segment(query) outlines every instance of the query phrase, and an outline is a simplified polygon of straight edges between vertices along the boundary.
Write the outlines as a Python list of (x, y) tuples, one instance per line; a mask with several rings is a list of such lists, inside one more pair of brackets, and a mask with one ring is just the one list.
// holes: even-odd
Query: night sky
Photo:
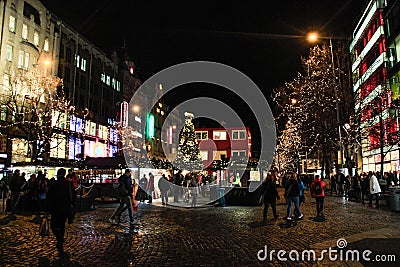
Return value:
[[(365, 5), (365, 0), (290, 0), (246, 2), (218, 1), (158, 1), (108, 0), (88, 1), (42, 0), (43, 4), (67, 23), (79, 31), (89, 40), (109, 55), (114, 49), (118, 50), (125, 41), (128, 47), (130, 57), (136, 64), (138, 73), (142, 81), (161, 70), (172, 65), (189, 61), (204, 60), (220, 62), (238, 69), (250, 77), (270, 100), (272, 89), (289, 80), (301, 69), (300, 56), (306, 56), (310, 45), (301, 37), (310, 31), (320, 31), (322, 36), (350, 37), (355, 24), (362, 12)], [(193, 96), (209, 96), (222, 100), (226, 99), (226, 93), (222, 87), (217, 90), (212, 86), (204, 84), (196, 84), (179, 89), (166, 98), (173, 105)], [(231, 101), (240, 114), (249, 114), (244, 104), (237, 100)]]

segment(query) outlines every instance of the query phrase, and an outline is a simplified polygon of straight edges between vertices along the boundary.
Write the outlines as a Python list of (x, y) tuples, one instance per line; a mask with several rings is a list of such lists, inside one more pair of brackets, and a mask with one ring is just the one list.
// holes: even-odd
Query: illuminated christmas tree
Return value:
[(195, 171), (199, 171), (203, 169), (202, 160), (200, 153), (200, 151), (196, 137), (192, 120), (193, 118), (193, 114), (185, 113), (186, 118), (184, 127), (181, 131), (179, 140), (178, 151), (176, 161), (176, 167), (182, 170)]

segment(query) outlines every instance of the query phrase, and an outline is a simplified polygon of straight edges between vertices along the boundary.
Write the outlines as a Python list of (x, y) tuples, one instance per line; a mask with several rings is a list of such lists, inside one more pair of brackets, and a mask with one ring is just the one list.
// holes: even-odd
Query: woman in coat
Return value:
[(375, 206), (376, 204), (376, 208), (379, 208), (379, 194), (381, 191), (381, 189), (377, 178), (371, 171), (369, 172), (370, 178), (370, 191), (369, 202), (369, 206), (372, 207), (372, 199), (375, 194), (376, 201)]

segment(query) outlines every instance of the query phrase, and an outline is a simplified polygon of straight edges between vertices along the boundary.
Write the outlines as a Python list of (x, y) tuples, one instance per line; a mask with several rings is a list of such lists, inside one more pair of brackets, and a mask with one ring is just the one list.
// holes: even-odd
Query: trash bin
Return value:
[(397, 187), (389, 187), (390, 195), (390, 209), (393, 211), (400, 211), (400, 186), (395, 186)]

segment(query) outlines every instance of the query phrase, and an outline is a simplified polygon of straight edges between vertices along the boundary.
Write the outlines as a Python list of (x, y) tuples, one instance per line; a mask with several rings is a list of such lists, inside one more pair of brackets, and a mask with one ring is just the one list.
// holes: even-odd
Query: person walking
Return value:
[(199, 191), (198, 185), (198, 181), (195, 175), (196, 174), (192, 174), (192, 178), (190, 183), (189, 186), (189, 187), (192, 197), (191, 207), (195, 207), (197, 204), (197, 198)]
[(292, 206), (294, 205), (295, 210), (295, 214), (299, 214), (300, 215), (296, 218), (299, 219), (303, 219), (303, 215), (300, 209), (299, 204), (300, 185), (298, 183), (296, 177), (293, 173), (289, 173), (289, 179), (286, 184), (285, 189), (285, 197), (287, 201), (287, 221), (291, 221), (292, 219)]
[(269, 206), (271, 206), (275, 221), (278, 217), (278, 214), (276, 208), (276, 200), (281, 198), (280, 197), (277, 190), (275, 181), (274, 180), (274, 176), (270, 174), (268, 174), (265, 180), (262, 185), (261, 191), (264, 197), (263, 223), (267, 221), (267, 217)]
[(38, 213), (46, 211), (45, 210), (46, 193), (48, 192), (49, 183), (47, 179), (45, 177), (42, 171), (38, 171), (38, 174), (36, 180), (36, 189), (38, 196)]
[(109, 222), (113, 224), (119, 224), (121, 215), (124, 210), (128, 209), (128, 213), (130, 221), (130, 224), (134, 224), (133, 212), (132, 199), (133, 189), (131, 175), (131, 171), (128, 169), (126, 169), (124, 174), (119, 177), (118, 180), (119, 185), (118, 186), (118, 194), (120, 199), (120, 203), (118, 208), (117, 208), (109, 219)]
[(174, 197), (174, 201), (172, 202), (179, 203), (179, 195), (181, 187), (182, 179), (181, 175), (181, 171), (178, 171), (173, 177), (173, 183), (174, 185), (172, 189), (173, 191)]
[(9, 188), (11, 192), (11, 213), (14, 214), (16, 213), (18, 204), (19, 204), (21, 191), (23, 186), (25, 182), (21, 176), (20, 175), (20, 170), (16, 169), (14, 172), (14, 174), (10, 177), (9, 182)]
[(336, 196), (338, 195), (337, 188), (336, 179), (334, 175), (331, 176), (330, 190), (330, 194), (332, 197), (333, 193), (334, 191)]
[(51, 215), (50, 223), (50, 227), (57, 240), (56, 247), (60, 256), (64, 256), (64, 251), (63, 247), (65, 230), (65, 225), (68, 219), (68, 224), (73, 224), (74, 215), (73, 217), (74, 211), (76, 196), (72, 183), (71, 183), (65, 179), (66, 171), (64, 168), (60, 168), (57, 172), (57, 180), (51, 183), (49, 187), (47, 195), (48, 203), (47, 205)]
[(369, 206), (372, 207), (372, 199), (374, 195), (376, 199), (375, 205), (377, 209), (378, 207), (379, 209), (379, 193), (381, 193), (381, 189), (377, 178), (370, 170), (369, 174), (370, 178), (369, 183), (370, 187)]
[(318, 176), (320, 175), (315, 175), (315, 178), (310, 187), (311, 198), (312, 197), (316, 199), (316, 203), (317, 217), (322, 218), (325, 216), (323, 214), (324, 204), (325, 188), (326, 186), (325, 182)]
[(152, 203), (154, 188), (154, 175), (151, 173), (149, 173), (149, 183), (148, 181), (146, 190), (148, 195), (148, 200), (149, 198), (148, 203), (150, 204)]
[(147, 195), (146, 190), (148, 182), (147, 178), (145, 174), (143, 174), (143, 176), (139, 181), (139, 188), (138, 192), (139, 196), (139, 200), (140, 202), (144, 202), (147, 198)]
[(161, 178), (160, 178), (158, 182), (158, 186), (159, 188), (161, 193), (162, 205), (168, 205), (168, 193), (170, 186), (170, 185), (164, 173)]

